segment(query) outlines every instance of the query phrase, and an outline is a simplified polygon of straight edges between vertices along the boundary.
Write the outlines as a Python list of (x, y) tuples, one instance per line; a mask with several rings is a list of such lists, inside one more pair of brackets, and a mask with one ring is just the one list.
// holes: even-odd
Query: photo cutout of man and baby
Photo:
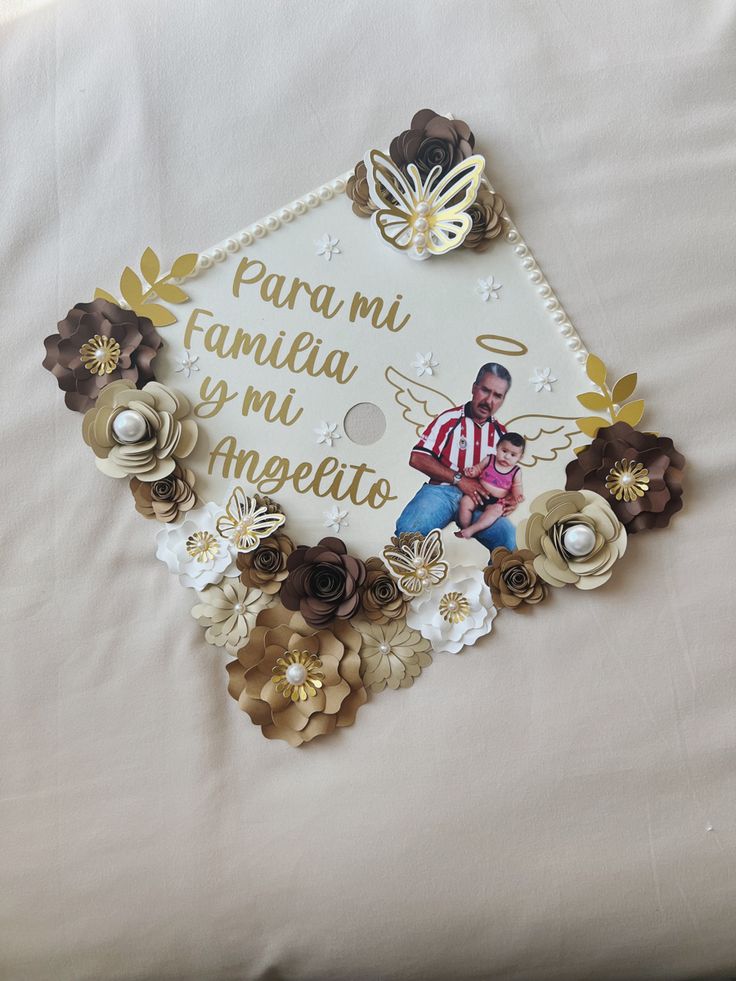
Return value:
[(396, 524), (396, 534), (416, 532), (426, 535), (434, 528), (442, 529), (454, 522), (458, 527), (455, 535), (459, 538), (476, 540), (490, 551), (498, 546), (515, 549), (515, 528), (510, 516), (524, 499), (521, 463), (525, 449), (525, 438), (518, 433), (508, 431), (496, 418), (511, 386), (511, 374), (502, 364), (490, 362), (481, 366), (473, 383), (469, 402), (442, 411), (427, 425), (410, 454), (409, 465), (428, 479), (400, 514)]

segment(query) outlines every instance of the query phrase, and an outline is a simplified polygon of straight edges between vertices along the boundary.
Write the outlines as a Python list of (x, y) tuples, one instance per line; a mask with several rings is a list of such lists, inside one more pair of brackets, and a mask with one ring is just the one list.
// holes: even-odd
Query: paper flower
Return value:
[(224, 647), (230, 655), (236, 656), (238, 650), (246, 641), (259, 613), (273, 603), (273, 598), (257, 589), (248, 588), (237, 579), (226, 578), (219, 584), (208, 585), (201, 591), (200, 600), (191, 610), (191, 614), (205, 629), (205, 640), (216, 647)]
[(406, 619), (409, 626), (418, 630), (431, 644), (433, 651), (438, 652), (458, 653), (465, 647), (491, 631), (493, 620), (497, 613), (488, 587), (480, 570), (469, 567), (460, 566), (454, 568), (443, 582), (420, 594), (413, 599), (409, 607)]
[(202, 507), (188, 514), (181, 525), (168, 525), (160, 530), (156, 536), (156, 557), (165, 562), (170, 572), (177, 574), (182, 585), (201, 591), (208, 585), (219, 583), (223, 578), (236, 575), (236, 551), (233, 544), (219, 535), (216, 528), (217, 521), (223, 510), (213, 503), (207, 503)]
[(535, 553), (534, 569), (545, 582), (557, 587), (572, 584), (581, 589), (592, 589), (603, 585), (610, 577), (614, 563), (624, 554), (626, 547), (626, 531), (606, 501), (596, 493), (587, 490), (575, 491), (552, 490), (537, 496), (530, 506), (530, 516), (521, 523), (517, 530), (517, 543)]
[(83, 438), (95, 454), (97, 468), (107, 475), (118, 478), (134, 475), (144, 482), (153, 482), (169, 475), (174, 471), (176, 464), (174, 457), (183, 458), (191, 453), (197, 441), (197, 426), (193, 419), (186, 419), (190, 407), (187, 399), (157, 382), (148, 382), (141, 391), (137, 389), (132, 381), (123, 380), (112, 383), (102, 390), (94, 406), (86, 412), (83, 421)]
[(298, 613), (291, 613), (279, 605), (261, 612), (245, 646), (240, 649), (236, 660), (228, 664), (229, 692), (267, 738), (284, 740), (294, 747), (341, 727), (353, 725), (358, 709), (368, 698), (361, 676), (359, 651), (362, 641), (360, 634), (346, 621), (334, 621), (328, 628), (316, 629), (310, 627)]
[(365, 579), (365, 566), (363, 562), (347, 553), (346, 545), (339, 539), (326, 536), (314, 547), (298, 546), (287, 559), (288, 575), (281, 588), (280, 600), (287, 609), (300, 612), (306, 622), (316, 628), (324, 626), (334, 618), (345, 619), (352, 617), (360, 606), (359, 588)]
[(418, 534), (401, 535), (392, 539), (392, 544), (383, 549), (383, 558), (402, 592), (410, 596), (414, 596), (444, 580), (447, 575), (449, 567), (444, 560), (444, 548), (440, 529), (433, 529), (426, 537)]
[(483, 302), (488, 302), (491, 298), (497, 301), (500, 297), (498, 291), (502, 288), (502, 284), (496, 282), (492, 275), (484, 279), (480, 278), (477, 282), (477, 290), (480, 295)]
[(511, 551), (504, 547), (498, 547), (493, 550), (490, 563), (484, 571), (484, 578), (491, 591), (494, 604), (499, 608), (520, 609), (527, 605), (534, 605), (542, 601), (546, 596), (547, 592), (545, 584), (539, 577), (534, 567), (534, 553), (528, 550)]
[(676, 450), (670, 438), (639, 432), (624, 422), (618, 422), (613, 425), (599, 429), (596, 438), (566, 468), (567, 479), (566, 486), (568, 490), (590, 490), (602, 496), (609, 504), (629, 535), (646, 529), (666, 527), (673, 515), (682, 508), (682, 479), (685, 462), (684, 456)]
[(184, 357), (177, 361), (177, 366), (175, 370), (178, 373), (183, 373), (187, 379), (190, 377), (193, 371), (199, 371), (200, 369), (198, 364), (199, 356), (197, 355), (192, 356), (190, 352), (186, 350)]
[(434, 357), (433, 352), (430, 351), (425, 354), (417, 352), (415, 361), (410, 365), (415, 368), (417, 377), (421, 377), (426, 374), (430, 376), (434, 375), (434, 369), (438, 367), (439, 363)]
[(371, 557), (365, 562), (366, 574), (362, 589), (361, 598), (364, 617), (369, 621), (377, 623), (385, 623), (404, 617), (407, 603), (407, 599), (399, 588), (397, 583), (382, 560), (377, 557)]
[(370, 197), (370, 192), (367, 177), (367, 169), (365, 163), (361, 160), (356, 164), (353, 175), (348, 179), (346, 187), (346, 194), (352, 201), (352, 210), (358, 217), (369, 217), (377, 209)]
[(135, 501), (136, 510), (145, 517), (167, 523), (174, 522), (182, 514), (191, 510), (196, 504), (197, 498), (193, 488), (195, 480), (194, 472), (176, 464), (171, 474), (153, 482), (144, 482), (135, 477), (131, 478), (129, 485)]
[(535, 368), (535, 374), (529, 380), (534, 387), (536, 392), (546, 391), (551, 392), (553, 384), (557, 381), (557, 378), (553, 377), (550, 368)]
[(486, 186), (481, 186), (475, 201), (467, 210), (473, 225), (462, 243), (464, 247), (480, 253), (485, 252), (492, 241), (501, 235), (504, 229), (504, 221), (502, 215), (505, 205), (501, 196), (492, 192)]
[(42, 365), (53, 373), (64, 393), (66, 406), (74, 411), (85, 412), (95, 404), (101, 390), (112, 382), (124, 379), (140, 389), (155, 378), (152, 363), (162, 343), (150, 319), (135, 314), (103, 299), (96, 299), (89, 303), (77, 304), (58, 325), (58, 333), (45, 338), (46, 356)]
[(393, 689), (410, 687), (423, 668), (431, 664), (430, 643), (416, 630), (411, 629), (403, 619), (393, 620), (385, 624), (373, 623), (362, 619), (352, 621), (362, 638), (360, 654), (362, 664), (361, 673), (365, 685), (371, 692), (379, 692), (388, 687)]
[(348, 513), (346, 510), (341, 510), (337, 504), (334, 504), (330, 510), (323, 512), (325, 520), (323, 525), (335, 532), (339, 532), (343, 526), (349, 526)]
[(443, 175), (449, 172), (453, 167), (472, 154), (475, 142), (474, 136), (467, 124), (459, 119), (449, 119), (429, 109), (422, 109), (414, 115), (410, 127), (392, 140), (389, 149), (389, 154), (394, 163), (405, 172), (409, 164), (415, 163), (422, 177), (426, 177), (434, 166), (439, 166)]
[(339, 240), (326, 233), (320, 239), (315, 241), (318, 256), (323, 256), (327, 261), (331, 261), (333, 254), (341, 254), (341, 250), (339, 247)]
[(340, 435), (337, 424), (324, 421), (322, 421), (319, 427), (313, 431), (318, 437), (317, 444), (325, 444), (332, 447), (335, 440), (339, 439)]
[(240, 571), (240, 579), (246, 585), (259, 589), (269, 595), (277, 594), (287, 576), (287, 558), (295, 549), (294, 543), (288, 535), (278, 532), (264, 540), (255, 550), (247, 553), (239, 553), (237, 557), (237, 566)]

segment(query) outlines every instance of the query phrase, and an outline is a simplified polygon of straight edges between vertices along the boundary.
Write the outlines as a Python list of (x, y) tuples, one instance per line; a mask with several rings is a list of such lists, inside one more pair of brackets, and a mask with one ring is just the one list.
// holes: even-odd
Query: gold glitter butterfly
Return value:
[(365, 157), (370, 196), (378, 210), (371, 216), (374, 226), (386, 243), (416, 259), (426, 259), (430, 255), (441, 255), (459, 247), (472, 227), (472, 219), (465, 211), (476, 199), (486, 160), (480, 155), (469, 156), (442, 177), (440, 166), (434, 166), (424, 182), (415, 164), (409, 164), (406, 176), (385, 153), (373, 149)]
[(247, 496), (242, 487), (237, 486), (233, 491), (225, 508), (226, 513), (219, 518), (216, 523), (217, 530), (221, 536), (230, 540), (235, 546), (238, 552), (250, 552), (285, 523), (285, 516), (277, 512), (269, 512), (268, 507), (261, 504), (254, 498)]
[(383, 557), (391, 573), (397, 581), (399, 588), (407, 595), (414, 596), (444, 580), (449, 570), (448, 564), (443, 561), (444, 551), (440, 529), (433, 529), (427, 536), (407, 537), (403, 542), (400, 537), (398, 542), (383, 549)]

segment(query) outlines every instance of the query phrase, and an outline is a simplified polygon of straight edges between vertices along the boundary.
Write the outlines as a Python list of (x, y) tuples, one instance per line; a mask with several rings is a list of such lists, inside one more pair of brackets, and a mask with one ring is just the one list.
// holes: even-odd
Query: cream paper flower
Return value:
[(179, 576), (182, 585), (201, 591), (208, 585), (218, 583), (226, 576), (237, 576), (236, 556), (237, 552), (232, 542), (219, 535), (216, 526), (217, 521), (224, 513), (223, 509), (212, 503), (207, 503), (202, 508), (189, 512), (182, 524), (163, 527), (156, 537), (156, 557), (167, 564), (169, 571)]
[(417, 596), (411, 601), (406, 619), (409, 626), (418, 630), (431, 643), (433, 652), (459, 653), (465, 647), (491, 631), (493, 620), (497, 613), (489, 589), (484, 580), (482, 571), (476, 568), (460, 566), (451, 569), (444, 581)]
[(233, 657), (246, 641), (260, 611), (266, 608), (274, 602), (274, 597), (264, 594), (261, 590), (247, 587), (239, 579), (225, 578), (221, 583), (208, 585), (201, 592), (201, 601), (192, 608), (191, 614), (205, 630), (205, 640), (216, 647), (224, 647)]
[(380, 692), (387, 686), (392, 689), (410, 687), (422, 669), (432, 663), (429, 641), (416, 630), (410, 628), (402, 618), (381, 624), (361, 619), (353, 621), (353, 626), (361, 633), (362, 643), (360, 651), (362, 680), (365, 686), (373, 692)]

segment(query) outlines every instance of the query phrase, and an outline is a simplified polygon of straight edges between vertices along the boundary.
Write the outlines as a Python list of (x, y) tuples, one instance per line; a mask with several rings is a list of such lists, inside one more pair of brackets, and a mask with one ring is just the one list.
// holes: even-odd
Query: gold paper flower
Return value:
[(527, 605), (534, 605), (542, 601), (547, 595), (545, 584), (539, 577), (534, 567), (534, 553), (524, 549), (512, 551), (504, 547), (496, 547), (491, 554), (491, 561), (484, 571), (484, 578), (491, 590), (494, 604), (500, 608), (521, 609)]
[(237, 562), (241, 580), (244, 584), (257, 588), (270, 595), (278, 594), (282, 583), (288, 575), (287, 564), (288, 557), (296, 548), (290, 537), (278, 531), (264, 540), (255, 550), (245, 553), (238, 553)]
[(208, 643), (218, 647), (223, 647), (232, 655), (237, 655), (237, 651), (246, 641), (259, 613), (270, 605), (273, 599), (256, 589), (249, 589), (236, 578), (225, 578), (218, 584), (206, 586), (200, 593), (200, 601), (192, 608), (191, 613), (201, 626), (206, 627), (205, 638)]
[[(360, 676), (360, 658), (361, 636), (348, 622), (336, 620), (327, 627), (316, 629), (310, 627), (298, 612), (290, 612), (280, 604), (261, 612), (245, 646), (238, 651), (237, 659), (226, 666), (230, 677), (228, 690), (267, 738), (284, 740), (294, 747), (331, 732), (337, 727), (353, 725), (358, 708), (367, 701), (367, 692)], [(294, 651), (322, 662), (319, 668), (321, 687), (313, 685), (314, 695), (305, 687), (307, 698), (294, 700), (278, 687), (283, 678), (288, 678), (288, 665), (282, 673), (283, 666)], [(289, 684), (297, 684), (302, 672), (293, 671)]]
[(103, 335), (95, 334), (90, 340), (82, 344), (79, 352), (83, 366), (93, 375), (111, 374), (117, 366), (121, 352), (120, 344), (114, 339)]
[(614, 563), (625, 553), (627, 539), (625, 529), (606, 501), (593, 491), (566, 491), (554, 490), (539, 495), (530, 506), (530, 516), (521, 523), (517, 532), (517, 540), (534, 553), (534, 569), (543, 580), (553, 586), (572, 584), (581, 589), (592, 589), (604, 584), (610, 577)]
[(366, 576), (362, 589), (361, 598), (364, 616), (370, 621), (376, 623), (386, 623), (392, 620), (403, 618), (406, 608), (407, 600), (400, 590), (397, 583), (382, 560), (377, 557), (371, 557), (365, 562)]
[(139, 391), (131, 381), (121, 380), (107, 385), (99, 395), (94, 406), (86, 412), (83, 421), (83, 437), (95, 454), (97, 468), (111, 477), (137, 476), (141, 481), (154, 482), (171, 474), (176, 468), (175, 455), (180, 458), (186, 457), (194, 448), (197, 438), (197, 425), (193, 420), (185, 418), (189, 411), (189, 403), (185, 398), (157, 382), (150, 382)]
[(640, 463), (625, 459), (615, 462), (610, 470), (605, 483), (606, 488), (617, 501), (633, 502), (638, 498), (643, 497), (649, 487), (649, 474), (646, 468)]
[(430, 643), (417, 631), (410, 628), (404, 619), (396, 619), (383, 624), (361, 620), (352, 621), (362, 637), (361, 658), (361, 673), (365, 686), (373, 692), (380, 692), (387, 686), (392, 689), (409, 687), (425, 666), (431, 665)]
[(324, 674), (319, 670), (322, 666), (321, 660), (305, 651), (288, 651), (285, 655), (277, 659), (276, 664), (272, 670), (272, 675), (276, 690), (286, 698), (292, 701), (305, 701), (308, 697), (316, 695), (318, 689), (323, 688)]
[(425, 538), (419, 535), (403, 536), (392, 539), (393, 544), (383, 549), (383, 558), (397, 581), (400, 589), (409, 596), (416, 596), (424, 590), (432, 587), (443, 581), (447, 575), (450, 566), (443, 561), (444, 551), (440, 529), (432, 529)]

